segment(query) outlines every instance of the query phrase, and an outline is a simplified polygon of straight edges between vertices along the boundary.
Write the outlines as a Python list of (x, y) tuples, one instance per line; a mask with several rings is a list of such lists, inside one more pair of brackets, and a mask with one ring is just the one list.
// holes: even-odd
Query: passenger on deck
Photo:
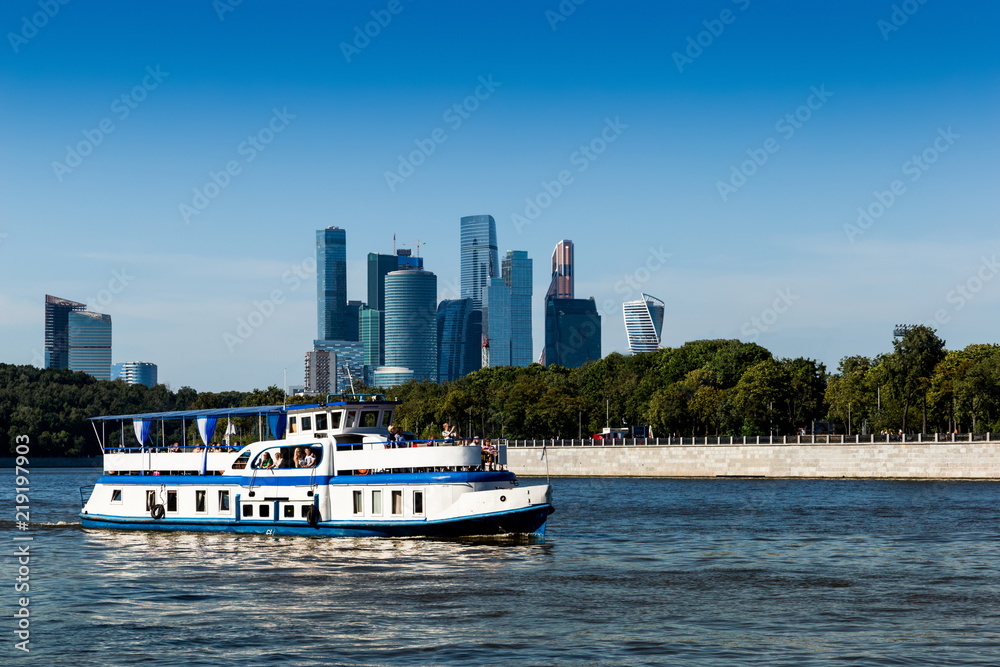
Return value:
[(305, 450), (304, 456), (302, 460), (302, 467), (314, 467), (317, 463), (317, 459), (312, 449), (310, 448)]
[(492, 444), (490, 439), (486, 437), (482, 450), (482, 459), (485, 466), (490, 470), (495, 470), (497, 461), (497, 448)]
[(284, 461), (281, 452), (281, 450), (277, 450), (274, 457), (274, 463), (272, 467), (277, 469), (284, 467)]
[(443, 429), (442, 436), (445, 442), (449, 444), (454, 443), (458, 436), (458, 432), (456, 428), (448, 423), (443, 423)]
[(266, 469), (271, 469), (275, 467), (274, 462), (268, 452), (265, 452), (260, 458), (258, 463), (258, 467)]
[(181, 450), (179, 443), (175, 442), (169, 447), (168, 451), (173, 453), (180, 452)]
[(298, 468), (306, 466), (303, 465), (304, 453), (303, 448), (297, 447), (294, 452), (293, 459), (294, 467)]
[(402, 428), (398, 426), (389, 426), (389, 435), (390, 447), (395, 448), (406, 447), (405, 440)]

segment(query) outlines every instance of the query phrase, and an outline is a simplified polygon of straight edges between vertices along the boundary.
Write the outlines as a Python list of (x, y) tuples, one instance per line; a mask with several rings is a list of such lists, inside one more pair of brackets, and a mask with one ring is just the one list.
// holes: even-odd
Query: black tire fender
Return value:
[(315, 505), (308, 505), (306, 512), (306, 519), (309, 525), (313, 527), (316, 527), (319, 521), (319, 513)]
[(163, 504), (158, 503), (153, 505), (150, 511), (151, 517), (155, 520), (162, 519), (165, 515), (165, 509)]

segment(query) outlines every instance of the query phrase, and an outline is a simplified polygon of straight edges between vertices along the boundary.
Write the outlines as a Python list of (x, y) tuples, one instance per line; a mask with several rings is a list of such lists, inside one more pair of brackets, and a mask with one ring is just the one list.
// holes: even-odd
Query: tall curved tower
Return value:
[(661, 345), (665, 305), (664, 302), (643, 292), (640, 299), (623, 303), (623, 316), (630, 350), (633, 354), (656, 351)]
[(396, 270), (385, 275), (385, 346), (384, 357), (386, 366), (409, 368), (414, 372), (414, 379), (436, 381), (438, 376), (437, 305), (437, 280), (434, 273), (422, 270)]
[(487, 289), (490, 279), (500, 275), (500, 268), (495, 219), (489, 215), (464, 216), (460, 220), (460, 272), (461, 298), (472, 299), (474, 309), (483, 309), (483, 292)]

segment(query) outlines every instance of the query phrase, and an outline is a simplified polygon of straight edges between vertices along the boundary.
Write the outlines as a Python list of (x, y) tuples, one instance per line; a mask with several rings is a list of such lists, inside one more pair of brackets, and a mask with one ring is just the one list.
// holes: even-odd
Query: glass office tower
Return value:
[(44, 364), (45, 368), (62, 369), (69, 369), (69, 330), (68, 317), (71, 312), (85, 310), (85, 304), (72, 301), (49, 295), (45, 295), (45, 343)]
[(460, 280), (461, 298), (472, 299), (475, 309), (482, 309), (483, 293), (488, 286), (490, 279), (496, 276), (499, 270), (499, 260), (495, 219), (489, 215), (464, 216), (460, 220)]
[(461, 378), (481, 367), (482, 312), (473, 308), (471, 299), (442, 300), (437, 309), (437, 325), (439, 346), (438, 367), (438, 382), (448, 382)]
[(437, 309), (437, 277), (431, 272), (415, 269), (390, 272), (385, 278), (385, 347), (384, 351), (385, 365), (412, 369), (415, 379), (436, 381), (438, 372)]
[(112, 334), (112, 323), (110, 315), (79, 310), (75, 310), (68, 313), (68, 369), (85, 372), (100, 380), (111, 380)]
[(334, 340), (357, 341), (359, 336), (357, 317), (348, 313), (347, 288), (346, 236), (346, 231), (336, 226), (316, 231), (317, 290), (318, 340)]
[(120, 379), (129, 384), (141, 384), (151, 388), (157, 384), (157, 376), (158, 368), (156, 364), (145, 362), (124, 362), (113, 364), (111, 368), (111, 380)]
[(505, 366), (511, 365), (511, 336), (512, 332), (511, 313), (511, 291), (502, 278), (492, 278), (485, 293), (483, 308), (483, 329), (489, 349), (482, 354), (483, 365), (492, 367)]
[[(367, 259), (367, 308), (376, 311), (378, 316), (371, 312), (361, 312), (361, 340), (366, 343), (366, 363), (375, 366), (381, 366), (385, 361), (384, 355), (385, 343), (384, 321), (385, 299), (385, 276), (392, 271), (407, 269), (421, 269), (423, 265), (423, 258), (412, 256), (411, 249), (398, 249), (395, 255), (369, 253)], [(378, 329), (372, 329), (377, 323)], [(373, 333), (377, 333), (377, 338)]]
[(546, 365), (555, 364), (571, 368), (578, 367), (589, 361), (595, 361), (601, 359), (601, 320), (594, 299), (562, 299), (546, 297), (545, 302), (545, 342), (544, 361)]
[(640, 299), (623, 303), (623, 315), (630, 351), (634, 354), (645, 352), (653, 352), (659, 349), (662, 338), (662, 330), (665, 306), (664, 302), (643, 292)]
[(533, 263), (525, 251), (507, 251), (502, 263), (502, 275), (504, 282), (510, 291), (510, 366), (527, 366), (534, 361), (533, 350), (532, 323)]

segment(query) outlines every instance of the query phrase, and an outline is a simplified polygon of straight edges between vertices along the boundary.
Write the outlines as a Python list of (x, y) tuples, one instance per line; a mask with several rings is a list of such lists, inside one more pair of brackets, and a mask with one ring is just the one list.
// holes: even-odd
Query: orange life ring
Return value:
[(366, 475), (369, 473), (369, 469), (359, 469), (357, 474)]

